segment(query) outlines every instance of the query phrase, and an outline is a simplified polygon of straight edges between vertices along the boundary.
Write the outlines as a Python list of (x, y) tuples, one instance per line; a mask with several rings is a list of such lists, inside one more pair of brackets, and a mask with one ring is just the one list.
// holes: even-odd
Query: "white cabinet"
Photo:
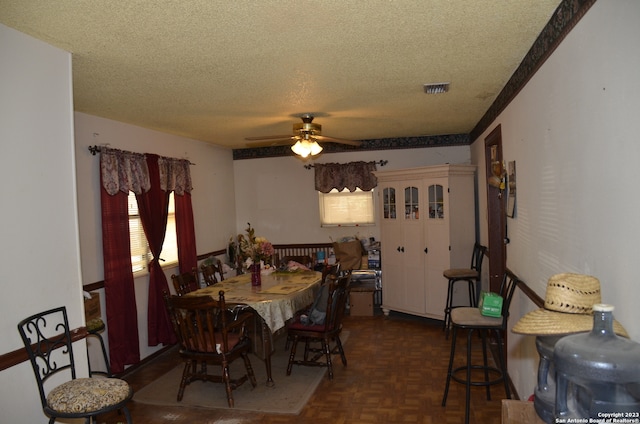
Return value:
[(474, 185), (475, 165), (439, 165), (435, 166), (388, 171), (377, 171), (381, 235), (382, 265), (384, 276), (382, 307), (386, 315), (391, 310), (443, 320), (447, 291), (447, 281), (442, 274), (445, 269), (459, 267), (468, 267), (475, 239), (475, 216)]

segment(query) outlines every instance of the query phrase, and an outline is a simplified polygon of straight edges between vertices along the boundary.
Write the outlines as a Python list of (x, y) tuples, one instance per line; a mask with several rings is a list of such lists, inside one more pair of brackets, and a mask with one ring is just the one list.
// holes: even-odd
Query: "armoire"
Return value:
[[(476, 238), (475, 185), (474, 179), (476, 167), (472, 165), (445, 164), (433, 166), (374, 172), (378, 180), (378, 199), (381, 234), (381, 247), (383, 280), (382, 309), (386, 316), (393, 311), (442, 320), (446, 301), (448, 280), (443, 277), (443, 270), (451, 268), (469, 268), (474, 244)], [(460, 285), (453, 297), (455, 301), (464, 300), (467, 292), (466, 285)]]

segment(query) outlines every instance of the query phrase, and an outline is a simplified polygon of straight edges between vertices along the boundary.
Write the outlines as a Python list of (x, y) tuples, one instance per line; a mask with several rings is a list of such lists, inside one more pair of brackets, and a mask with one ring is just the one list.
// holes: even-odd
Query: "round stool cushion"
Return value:
[(47, 404), (53, 410), (65, 413), (81, 413), (97, 411), (107, 407), (115, 405), (128, 399), (131, 395), (131, 391), (127, 382), (123, 380), (112, 378), (78, 378), (62, 384), (53, 389), (47, 396)]
[(461, 269), (448, 269), (443, 272), (443, 276), (448, 279), (459, 279), (474, 278), (478, 278), (479, 274), (477, 270), (471, 269), (459, 268)]

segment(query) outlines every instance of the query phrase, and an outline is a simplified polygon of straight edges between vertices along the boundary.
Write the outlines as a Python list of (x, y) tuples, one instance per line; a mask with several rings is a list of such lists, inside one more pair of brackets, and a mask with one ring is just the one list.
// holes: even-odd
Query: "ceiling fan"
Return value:
[(302, 123), (293, 124), (293, 135), (280, 135), (253, 137), (246, 137), (245, 140), (257, 142), (252, 143), (248, 143), (248, 147), (266, 147), (284, 145), (294, 142), (296, 143), (290, 148), (297, 154), (305, 158), (310, 155), (313, 156), (321, 152), (322, 148), (318, 143), (328, 142), (349, 145), (357, 147), (361, 145), (360, 141), (351, 140), (325, 136), (321, 135), (321, 125), (312, 122), (314, 118), (312, 114), (303, 114), (301, 117)]

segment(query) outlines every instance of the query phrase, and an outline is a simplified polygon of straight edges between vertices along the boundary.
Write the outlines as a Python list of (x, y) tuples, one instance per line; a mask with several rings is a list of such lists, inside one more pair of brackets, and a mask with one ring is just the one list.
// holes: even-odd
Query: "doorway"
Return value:
[(492, 292), (499, 292), (500, 287), (506, 266), (506, 236), (505, 191), (500, 188), (499, 184), (490, 184), (491, 177), (501, 178), (504, 172), (502, 149), (501, 128), (499, 124), (485, 139), (485, 159), (487, 180), (485, 183), (487, 187), (488, 240), (489, 272), (489, 287)]

